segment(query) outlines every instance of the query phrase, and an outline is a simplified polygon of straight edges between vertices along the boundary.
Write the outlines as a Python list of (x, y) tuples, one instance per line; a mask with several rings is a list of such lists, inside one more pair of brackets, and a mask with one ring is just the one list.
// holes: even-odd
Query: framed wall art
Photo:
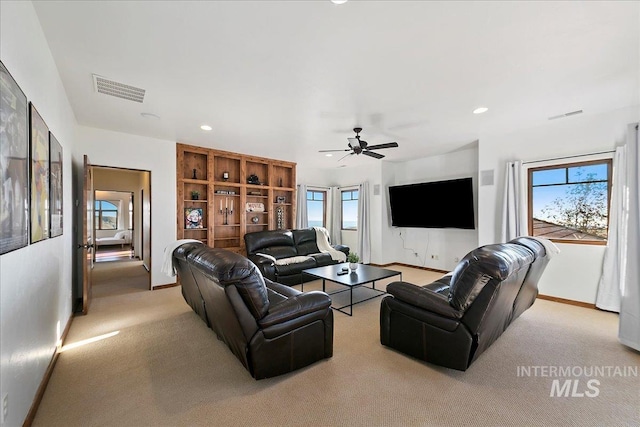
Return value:
[(46, 124), (32, 103), (30, 103), (30, 148), (31, 170), (31, 195), (30, 199), (31, 233), (31, 244), (49, 238), (49, 211), (48, 207), (49, 199), (49, 130)]
[(185, 208), (185, 229), (200, 229), (204, 228), (203, 221), (203, 208)]
[(63, 155), (62, 146), (51, 132), (49, 132), (50, 161), (49, 168), (49, 180), (50, 190), (49, 199), (50, 221), (50, 237), (56, 237), (63, 234), (63, 177), (62, 173), (63, 169)]
[(29, 180), (29, 174), (28, 103), (27, 98), (8, 71), (2, 62), (0, 62), (0, 207), (0, 255), (26, 246), (29, 242), (28, 186)]

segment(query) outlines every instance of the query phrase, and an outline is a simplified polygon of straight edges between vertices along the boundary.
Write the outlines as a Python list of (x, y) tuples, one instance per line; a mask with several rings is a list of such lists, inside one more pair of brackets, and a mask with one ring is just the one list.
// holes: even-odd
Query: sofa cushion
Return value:
[[(269, 230), (271, 231), (266, 231), (247, 233), (244, 238), (246, 249), (248, 254), (253, 254), (257, 252), (265, 252), (267, 248), (286, 247), (295, 248), (293, 233), (289, 230)], [(295, 256), (298, 253), (294, 253)]]
[(332, 257), (331, 254), (327, 253), (312, 253), (314, 254), (310, 254), (307, 256), (314, 258), (318, 267), (323, 266), (334, 264), (335, 262)]
[(320, 252), (316, 241), (317, 237), (315, 229), (311, 228), (312, 229), (301, 229), (292, 231), (296, 248), (297, 246), (298, 255), (306, 255), (318, 253)]
[[(315, 268), (317, 265), (315, 259), (311, 257), (305, 257), (304, 256), (304, 260), (298, 262), (287, 264), (275, 264), (276, 272), (278, 276), (286, 276), (290, 275), (299, 274), (302, 270), (311, 268)], [(303, 257), (295, 257), (302, 259)]]
[(269, 255), (277, 260), (285, 258), (289, 258), (297, 256), (298, 254), (294, 246), (274, 246), (272, 247), (265, 247), (260, 249), (259, 253)]

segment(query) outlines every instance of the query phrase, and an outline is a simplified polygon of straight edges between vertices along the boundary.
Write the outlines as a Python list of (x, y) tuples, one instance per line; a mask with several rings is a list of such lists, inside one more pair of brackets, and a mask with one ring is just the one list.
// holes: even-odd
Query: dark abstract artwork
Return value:
[(29, 151), (28, 136), (28, 105), (26, 96), (9, 73), (2, 62), (0, 62), (0, 255), (23, 247), (28, 244), (29, 227), (28, 198), (28, 155)]

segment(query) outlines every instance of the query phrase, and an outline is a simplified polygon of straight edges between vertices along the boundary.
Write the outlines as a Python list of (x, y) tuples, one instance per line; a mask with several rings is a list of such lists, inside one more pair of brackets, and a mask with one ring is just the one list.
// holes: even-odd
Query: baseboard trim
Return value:
[(61, 347), (65, 341), (70, 329), (74, 316), (73, 313), (70, 317), (57, 345), (53, 355), (38, 388), (31, 406), (22, 426), (25, 427), (30, 427), (34, 420), (38, 409), (41, 402), (59, 356)]
[(383, 268), (388, 267), (394, 265), (398, 265), (413, 268), (445, 274), (450, 272), (449, 271), (436, 269), (408, 264), (396, 262), (391, 262), (393, 263), (381, 264), (376, 264), (372, 263), (368, 264), (370, 265)]
[(168, 284), (156, 286), (151, 289), (153, 290), (157, 290), (170, 288), (178, 286), (178, 283), (174, 283), (172, 284)]
[(550, 301), (571, 305), (587, 308), (596, 309), (595, 304), (578, 301), (566, 299), (558, 297), (550, 296), (546, 295), (538, 294), (537, 298)]

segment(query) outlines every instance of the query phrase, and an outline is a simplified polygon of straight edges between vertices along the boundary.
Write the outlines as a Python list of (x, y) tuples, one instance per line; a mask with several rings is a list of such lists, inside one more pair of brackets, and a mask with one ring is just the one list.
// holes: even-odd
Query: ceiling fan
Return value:
[(376, 150), (388, 148), (394, 148), (398, 147), (397, 142), (393, 142), (382, 144), (369, 146), (367, 142), (360, 139), (359, 133), (362, 131), (362, 128), (357, 127), (352, 130), (357, 134), (354, 138), (347, 138), (349, 142), (348, 144), (349, 148), (348, 149), (328, 150), (319, 150), (319, 152), (331, 152), (352, 151), (340, 159), (341, 160), (348, 156), (363, 154), (377, 159), (381, 159), (385, 156), (372, 150)]

